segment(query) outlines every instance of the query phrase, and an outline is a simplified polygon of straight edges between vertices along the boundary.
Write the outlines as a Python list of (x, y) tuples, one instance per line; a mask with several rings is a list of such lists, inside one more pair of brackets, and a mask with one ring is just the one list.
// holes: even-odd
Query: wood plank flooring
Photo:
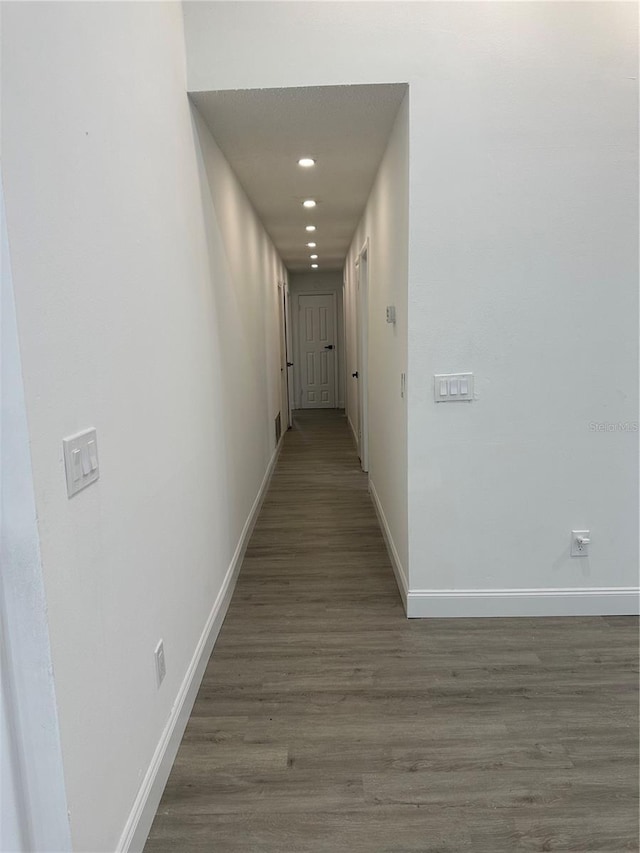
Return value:
[(288, 433), (271, 487), (249, 546), (231, 606), (210, 661), (146, 846), (146, 853), (483, 853), (510, 851), (638, 851), (638, 621), (634, 618), (406, 620), (345, 418), (335, 411), (297, 412), (296, 428)]

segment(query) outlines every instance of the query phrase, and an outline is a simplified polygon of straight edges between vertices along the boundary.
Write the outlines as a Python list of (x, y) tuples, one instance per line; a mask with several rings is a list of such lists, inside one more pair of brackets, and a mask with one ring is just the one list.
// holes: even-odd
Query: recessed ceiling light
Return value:
[(302, 167), (307, 168), (314, 166), (316, 162), (314, 159), (305, 157), (298, 160), (298, 165)]
[(309, 242), (305, 245), (310, 248), (314, 248), (318, 245), (314, 242)]
[(305, 229), (306, 231), (311, 232), (315, 231), (316, 230), (316, 226), (314, 225), (307, 225)]
[(316, 254), (311, 254), (310, 257), (311, 260), (314, 260), (318, 258), (318, 255)]
[(318, 264), (316, 263), (312, 264), (311, 263), (311, 267), (312, 269), (316, 269), (318, 268)]
[(303, 201), (303, 206), (306, 208), (312, 208), (316, 206), (316, 201), (312, 199), (308, 199)]

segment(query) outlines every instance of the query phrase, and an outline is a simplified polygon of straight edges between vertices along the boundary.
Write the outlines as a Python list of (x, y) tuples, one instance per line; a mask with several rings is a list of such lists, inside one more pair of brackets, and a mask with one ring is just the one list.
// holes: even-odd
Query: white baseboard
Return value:
[(372, 500), (383, 535), (394, 573), (404, 608), (408, 616), (408, 590), (406, 576), (395, 545), (388, 523), (373, 481), (369, 480), (369, 489)]
[(284, 433), (271, 458), (261, 485), (243, 529), (237, 546), (221, 588), (215, 601), (176, 698), (170, 718), (163, 732), (139, 791), (117, 847), (115, 853), (140, 853), (143, 849), (180, 744), (209, 659), (228, 609), (247, 546), (270, 482), (284, 439)]
[(352, 435), (356, 449), (358, 448), (358, 438), (357, 433), (351, 420), (349, 416), (347, 414), (347, 419)]
[(446, 590), (408, 590), (407, 613), (409, 618), (468, 617), (569, 616), (638, 615), (640, 588), (630, 587), (613, 587), (608, 588), (528, 589)]

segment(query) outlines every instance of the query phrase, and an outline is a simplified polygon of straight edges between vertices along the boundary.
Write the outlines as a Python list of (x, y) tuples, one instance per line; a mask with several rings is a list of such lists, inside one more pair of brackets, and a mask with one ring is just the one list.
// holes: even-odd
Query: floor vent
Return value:
[(275, 440), (277, 445), (280, 439), (281, 435), (281, 415), (279, 412), (275, 419)]

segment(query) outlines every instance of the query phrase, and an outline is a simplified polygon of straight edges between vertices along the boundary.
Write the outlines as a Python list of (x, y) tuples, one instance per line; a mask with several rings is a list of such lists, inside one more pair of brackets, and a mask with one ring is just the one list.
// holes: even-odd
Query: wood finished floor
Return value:
[(424, 853), (501, 853), (505, 851), (638, 851), (638, 623), (636, 618), (591, 618), (407, 620), (344, 417), (337, 412), (298, 412), (295, 429), (289, 432), (263, 508), (248, 549), (233, 600), (210, 661), (144, 853)]

